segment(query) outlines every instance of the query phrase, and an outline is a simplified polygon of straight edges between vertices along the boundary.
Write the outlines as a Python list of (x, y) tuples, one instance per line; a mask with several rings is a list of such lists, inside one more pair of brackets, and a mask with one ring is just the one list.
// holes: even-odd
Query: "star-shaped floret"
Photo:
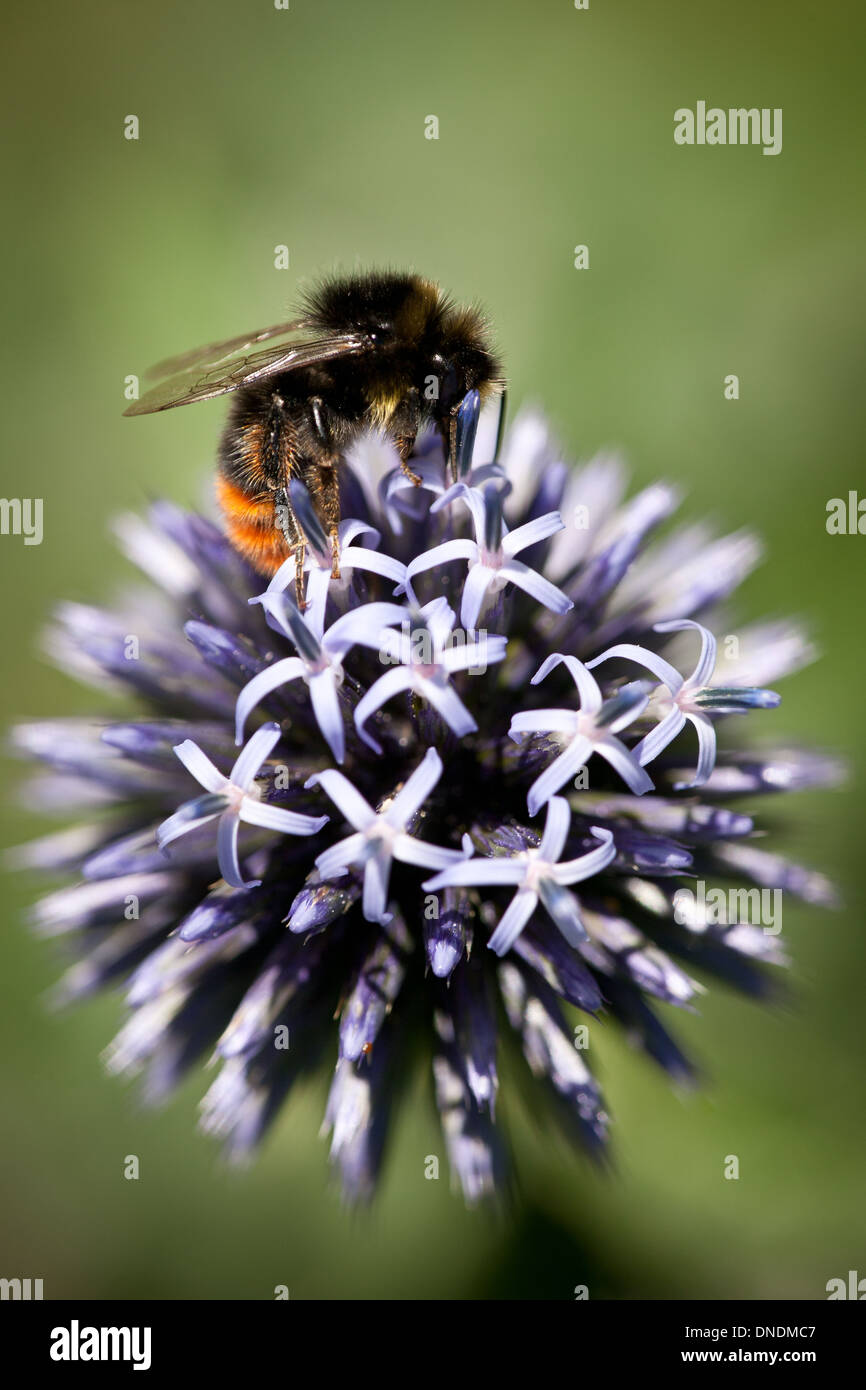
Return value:
[(313, 817), (264, 803), (261, 799), (261, 789), (256, 782), (257, 773), (281, 737), (278, 724), (268, 723), (255, 732), (236, 760), (228, 777), (222, 774), (194, 741), (186, 740), (174, 748), (175, 754), (205, 790), (206, 794), (184, 804), (157, 828), (157, 838), (161, 849), (184, 834), (218, 817), (217, 844), (218, 865), (223, 878), (232, 887), (254, 886), (257, 881), (244, 880), (238, 857), (238, 829), (241, 822), (288, 834), (305, 836), (317, 833), (328, 821), (328, 816)]
[(541, 901), (556, 926), (571, 945), (577, 945), (588, 936), (581, 920), (579, 902), (567, 887), (592, 877), (608, 866), (616, 854), (611, 831), (593, 825), (592, 835), (600, 842), (598, 847), (570, 861), (559, 862), (570, 829), (571, 811), (565, 798), (552, 797), (548, 803), (545, 828), (539, 845), (510, 856), (479, 857), (456, 863), (423, 884), (425, 891), (434, 892), (446, 887), (513, 885), (517, 890), (487, 945), (501, 957), (509, 951)]
[(387, 625), (405, 620), (407, 610), (395, 604), (376, 602), (362, 605), (336, 620), (326, 632), (318, 636), (308, 614), (303, 615), (287, 594), (270, 590), (261, 596), (260, 601), (274, 626), (294, 643), (299, 656), (281, 659), (252, 678), (239, 694), (236, 707), (236, 742), (241, 743), (245, 724), (253, 708), (271, 692), (290, 681), (301, 679), (307, 684), (316, 721), (337, 762), (342, 763), (345, 755), (345, 733), (339, 693), (343, 678), (343, 659), (353, 645), (362, 645), (376, 650), (380, 648)]
[(468, 560), (469, 568), (464, 585), (461, 606), (461, 624), (467, 631), (475, 628), (486, 598), (512, 582), (550, 610), (561, 615), (573, 607), (572, 600), (543, 576), (516, 558), (518, 553), (563, 529), (564, 524), (558, 511), (550, 512), (508, 532), (502, 516), (503, 490), (493, 483), (486, 483), (482, 497), (464, 483), (457, 483), (449, 496), (463, 498), (472, 513), (476, 539), (460, 538), (444, 542), (419, 555), (407, 567), (406, 587), (411, 591), (411, 581), (418, 574), (455, 560)]
[(701, 635), (701, 651), (693, 672), (686, 679), (663, 657), (637, 644), (624, 643), (613, 646), (588, 663), (590, 669), (609, 659), (621, 658), (637, 662), (653, 673), (666, 689), (666, 694), (656, 696), (654, 702), (664, 716), (633, 750), (642, 767), (652, 761), (671, 743), (688, 721), (695, 727), (698, 738), (698, 760), (694, 778), (689, 782), (676, 784), (677, 791), (693, 789), (707, 782), (715, 767), (717, 743), (715, 729), (707, 711), (722, 714), (740, 713), (759, 708), (775, 708), (780, 702), (780, 697), (773, 691), (750, 687), (722, 687), (711, 684), (716, 664), (717, 646), (714, 635), (698, 622), (688, 619), (656, 623), (653, 630), (663, 633), (692, 629)]
[(595, 679), (577, 657), (556, 653), (547, 658), (532, 678), (532, 684), (536, 685), (560, 663), (565, 664), (575, 682), (580, 699), (580, 710), (553, 708), (521, 712), (512, 718), (509, 734), (517, 743), (528, 734), (549, 732), (569, 741), (565, 749), (532, 784), (528, 796), (529, 813), (533, 815), (597, 753), (613, 767), (637, 796), (651, 789), (653, 784), (633, 753), (614, 735), (635, 720), (649, 702), (639, 683), (628, 684), (606, 702)]
[(400, 633), (389, 630), (381, 634), (380, 648), (383, 658), (395, 664), (372, 684), (355, 709), (355, 723), (361, 737), (374, 751), (381, 752), (379, 745), (364, 728), (366, 721), (392, 697), (410, 689), (427, 701), (459, 738), (476, 730), (477, 723), (451, 683), (451, 677), (462, 670), (481, 670), (504, 659), (507, 645), (505, 637), (483, 634), (460, 645), (450, 645), (455, 615), (445, 599), (439, 597), (417, 611), (402, 610), (402, 616), (408, 620)]
[(436, 750), (431, 748), (397, 793), (377, 813), (344, 775), (331, 768), (311, 777), (306, 786), (321, 786), (356, 831), (317, 856), (316, 863), (321, 879), (326, 880), (345, 874), (352, 865), (364, 870), (362, 904), (363, 914), (368, 920), (384, 924), (392, 919), (387, 910), (390, 875), (393, 860), (426, 868), (442, 868), (465, 857), (465, 852), (438, 846), (415, 838), (406, 829), (441, 777), (443, 764)]

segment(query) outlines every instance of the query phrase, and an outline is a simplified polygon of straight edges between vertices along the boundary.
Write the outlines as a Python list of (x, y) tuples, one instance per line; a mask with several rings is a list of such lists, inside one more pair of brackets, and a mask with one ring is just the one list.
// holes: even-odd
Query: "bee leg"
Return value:
[(307, 606), (305, 596), (305, 567), (306, 543), (302, 538), (297, 545), (295, 552), (295, 586), (297, 607), (303, 613)]
[(340, 551), (339, 534), (340, 506), (338, 473), (339, 455), (335, 451), (328, 410), (321, 397), (313, 395), (308, 403), (312, 428), (322, 452), (314, 467), (310, 490), (318, 504), (318, 508), (330, 535), (332, 555), (332, 578), (340, 579), (339, 555)]
[(410, 479), (415, 486), (421, 486), (423, 479), (408, 465), (408, 459), (414, 447), (416, 435), (400, 435), (395, 440), (400, 456), (401, 472)]
[(317, 461), (311, 481), (313, 485), (311, 490), (316, 498), (317, 509), (331, 540), (332, 562), (332, 578), (340, 579), (339, 557), (340, 553), (339, 528), (341, 515), (338, 468), (339, 457)]
[(405, 459), (401, 459), (401, 470), (406, 477), (412, 482), (414, 486), (421, 486), (423, 481), (420, 475), (413, 471)]
[(276, 489), (274, 494), (275, 510), (275, 522), (284, 536), (290, 556), (295, 556), (295, 582), (296, 598), (299, 609), (303, 612), (306, 606), (304, 594), (304, 573), (306, 542), (302, 531), (298, 524), (289, 496), (288, 489), (281, 487)]

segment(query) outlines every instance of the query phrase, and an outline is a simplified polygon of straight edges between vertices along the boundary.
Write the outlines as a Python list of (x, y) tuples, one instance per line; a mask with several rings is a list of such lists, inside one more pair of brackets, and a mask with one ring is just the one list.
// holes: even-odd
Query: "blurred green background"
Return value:
[[(791, 799), (786, 848), (840, 880), (846, 906), (836, 915), (784, 904), (798, 997), (792, 1008), (768, 1012), (714, 986), (697, 1016), (670, 1020), (714, 1076), (708, 1090), (685, 1101), (606, 1028), (593, 1044), (615, 1123), (618, 1174), (605, 1178), (517, 1116), (513, 1127), (522, 1190), (511, 1215), (468, 1214), (446, 1184), (419, 1181), (422, 1155), (443, 1150), (423, 1076), (400, 1118), (381, 1196), (368, 1215), (346, 1215), (327, 1183), (319, 1085), (293, 1101), (253, 1170), (231, 1174), (193, 1127), (201, 1074), (162, 1113), (141, 1112), (132, 1089), (103, 1078), (97, 1058), (122, 1014), (116, 997), (56, 1018), (40, 1002), (58, 971), (51, 947), (30, 939), (21, 920), (38, 882), (4, 878), (0, 1048), (2, 1275), (43, 1277), (47, 1297), (270, 1298), (277, 1283), (299, 1298), (567, 1298), (584, 1282), (592, 1297), (821, 1298), (828, 1278), (866, 1268), (863, 1190), (866, 1150), (862, 824), (863, 537), (826, 534), (826, 500), (863, 487), (864, 159), (862, 7), (832, 3), (603, 3), (403, 3), (297, 0), (281, 12), (268, 0), (150, 0), (147, 5), (11, 6), (0, 95), (5, 111), (4, 495), (45, 498), (44, 544), (0, 537), (5, 614), (3, 718), (94, 711), (95, 699), (39, 661), (36, 635), (57, 598), (109, 598), (128, 571), (105, 536), (110, 516), (161, 494), (196, 505), (206, 493), (222, 404), (122, 421), (124, 378), (171, 352), (281, 318), (305, 278), (335, 266), (410, 265), (489, 307), (512, 382), (512, 401), (542, 401), (575, 458), (612, 443), (625, 449), (639, 484), (663, 474), (687, 487), (686, 514), (754, 526), (767, 538), (768, 559), (742, 592), (745, 616), (798, 612), (812, 625), (824, 658), (786, 684), (777, 728), (850, 757), (847, 788)], [(703, 98), (710, 105), (784, 108), (784, 149), (773, 159), (754, 148), (677, 148), (673, 111)], [(10, 768), (2, 834), (12, 844), (48, 827), (14, 807), (17, 765)], [(141, 1181), (121, 1177), (127, 1153), (141, 1156)], [(741, 1180), (722, 1180), (727, 1153), (740, 1155)], [(740, 375), (740, 401), (723, 399), (725, 374)], [(575, 244), (589, 244), (590, 270), (573, 269)], [(126, 115), (140, 117), (140, 140), (122, 138)], [(274, 269), (275, 245), (290, 247), (290, 270)], [(440, 118), (439, 141), (423, 138), (428, 114)]]

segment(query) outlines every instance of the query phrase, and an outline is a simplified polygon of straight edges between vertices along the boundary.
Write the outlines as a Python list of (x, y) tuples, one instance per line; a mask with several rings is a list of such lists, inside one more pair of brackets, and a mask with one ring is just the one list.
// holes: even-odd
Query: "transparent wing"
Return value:
[[(161, 375), (170, 374), (128, 407), (123, 414), (130, 416), (151, 413), (218, 396), (272, 375), (359, 352), (370, 346), (371, 339), (361, 334), (344, 334), (291, 343), (284, 339), (299, 330), (296, 323), (263, 330), (261, 334), (230, 340), (163, 362), (155, 371)], [(251, 345), (269, 336), (278, 336), (278, 340), (257, 351), (250, 351)]]
[(310, 328), (309, 321), (299, 319), (242, 335), (211, 343), (161, 361), (147, 371), (146, 376), (163, 378), (176, 375), (196, 366), (213, 368), (234, 354), (247, 355), (257, 344), (279, 337), (289, 337)]

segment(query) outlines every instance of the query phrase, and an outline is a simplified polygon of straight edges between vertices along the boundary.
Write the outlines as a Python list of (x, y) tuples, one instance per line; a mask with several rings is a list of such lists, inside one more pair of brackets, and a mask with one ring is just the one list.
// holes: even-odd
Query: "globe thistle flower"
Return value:
[(764, 998), (784, 957), (778, 936), (736, 910), (713, 914), (692, 887), (709, 881), (787, 891), (817, 905), (834, 900), (827, 880), (756, 844), (757, 822), (729, 801), (830, 783), (838, 772), (828, 757), (746, 737), (755, 723), (774, 733), (775, 683), (813, 655), (791, 623), (759, 624), (716, 647), (730, 627), (721, 607), (759, 558), (751, 534), (717, 537), (693, 524), (654, 536), (679, 503), (674, 488), (658, 483), (627, 501), (621, 462), (603, 456), (574, 471), (560, 458), (541, 416), (526, 411), (505, 436), (471, 392), (459, 412), (456, 482), (434, 437), (418, 440), (412, 485), (387, 439), (371, 435), (355, 448), (344, 469), (339, 571), (304, 490), (295, 486), (292, 504), (307, 534), (303, 608), (292, 558), (266, 587), (208, 520), (162, 503), (117, 525), (122, 547), (153, 583), (108, 611), (67, 603), (47, 638), (52, 657), (75, 675), (134, 698), (128, 718), (60, 719), (21, 726), (15, 746), (48, 767), (26, 790), (46, 813), (83, 808), (83, 822), (18, 851), (21, 865), (77, 877), (34, 907), (36, 929), (66, 942), (76, 959), (55, 992), (63, 1002), (120, 985), (130, 1016), (105, 1054), (111, 1072), (142, 1075), (147, 1099), (162, 1099), (186, 1071), (208, 1056), (220, 1066), (202, 1102), (202, 1123), (238, 1159), (253, 1151), (299, 1078), (320, 1066), (334, 1069), (323, 1123), (346, 1196), (365, 1199), (376, 1189), (390, 1117), (407, 1067), (428, 1066), (453, 1178), (471, 1203), (504, 1184), (508, 1153), (496, 1102), (506, 1077), (522, 1065), (549, 1096), (549, 1117), (593, 1155), (604, 1153), (608, 1119), (588, 1048), (575, 1046), (575, 1022), (607, 1017), (678, 1082), (696, 1074), (657, 1009), (690, 1009), (705, 977), (720, 977)]

